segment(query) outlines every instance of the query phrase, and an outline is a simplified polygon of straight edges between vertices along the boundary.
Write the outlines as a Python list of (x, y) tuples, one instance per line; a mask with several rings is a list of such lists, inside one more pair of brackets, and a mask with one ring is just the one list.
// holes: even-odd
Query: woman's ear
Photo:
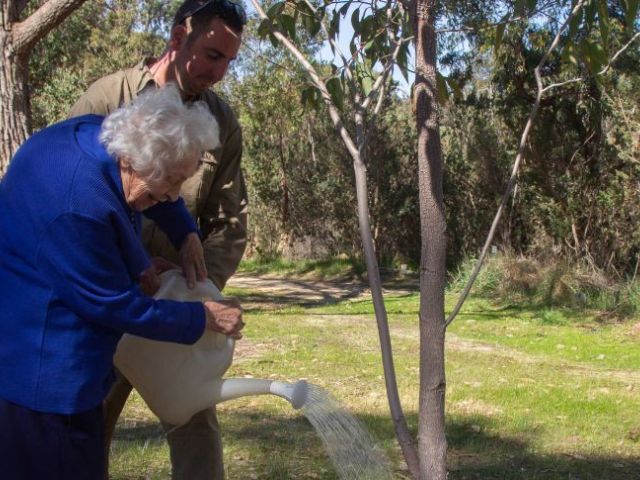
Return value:
[(171, 34), (169, 43), (170, 47), (174, 50), (179, 50), (183, 46), (187, 39), (188, 34), (186, 25), (177, 25), (171, 30)]

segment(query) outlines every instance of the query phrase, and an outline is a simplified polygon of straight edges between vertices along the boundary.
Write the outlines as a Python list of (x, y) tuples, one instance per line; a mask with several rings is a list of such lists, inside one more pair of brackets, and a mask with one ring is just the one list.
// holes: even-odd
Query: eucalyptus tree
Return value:
[[(367, 143), (371, 124), (380, 110), (393, 68), (399, 64), (406, 74), (411, 29), (408, 20), (408, 15), (403, 5), (396, 2), (357, 1), (337, 2), (314, 2), (307, 0), (276, 2), (266, 12), (256, 0), (251, 0), (262, 21), (258, 32), (264, 37), (269, 37), (274, 45), (280, 43), (290, 51), (307, 72), (311, 85), (302, 93), (309, 103), (324, 103), (334, 126), (351, 157), (355, 174), (358, 221), (369, 282), (371, 289), (381, 345), (387, 395), (397, 436), (410, 472), (416, 477), (419, 467), (416, 449), (403, 414), (397, 389), (386, 310), (384, 305), (378, 264), (370, 226), (367, 180)], [(337, 62), (328, 76), (321, 71), (312, 59), (305, 55), (303, 46), (299, 42), (298, 30), (305, 31), (307, 35), (323, 38), (331, 48)], [(349, 45), (349, 52), (343, 52), (338, 42), (342, 19), (349, 15), (354, 32)], [(353, 115), (348, 123), (344, 116), (345, 96), (353, 108)]]
[[(522, 75), (513, 83), (530, 98), (530, 110), (521, 134), (517, 151), (506, 187), (474, 269), (453, 310), (447, 318), (447, 326), (454, 320), (469, 293), (492, 243), (496, 230), (518, 180), (519, 169), (523, 161), (531, 152), (530, 137), (542, 104), (554, 91), (572, 86), (590, 84), (597, 89), (604, 76), (610, 73), (616, 62), (640, 37), (638, 18), (640, 2), (636, 0), (617, 1), (595, 0), (570, 0), (551, 1), (517, 0), (511, 10), (509, 1), (494, 11), (494, 19), (497, 14), (503, 15), (494, 25), (463, 27), (457, 32), (468, 32), (486, 42), (486, 31), (490, 32), (495, 59), (501, 58), (501, 49), (506, 48), (508, 36), (516, 37), (516, 46), (526, 46), (536, 53), (530, 63), (522, 66)], [(610, 12), (618, 15), (622, 25), (615, 36)]]
[[(260, 32), (275, 43), (280, 42), (297, 56), (311, 77), (312, 89), (305, 95), (325, 102), (334, 123), (353, 159), (357, 182), (360, 228), (380, 333), (388, 394), (396, 431), (411, 474), (416, 478), (446, 478), (446, 442), (444, 434), (444, 337), (447, 324), (453, 320), (472, 284), (474, 275), (446, 323), (444, 317), (445, 226), (442, 196), (442, 156), (439, 134), (438, 103), (446, 100), (450, 92), (460, 95), (464, 76), (458, 66), (476, 58), (473, 49), (480, 39), (491, 38), (497, 55), (503, 47), (503, 40), (510, 34), (521, 35), (523, 43), (533, 44), (539, 51), (537, 62), (532, 67), (535, 94), (531, 98), (531, 110), (522, 135), (510, 178), (474, 274), (478, 271), (516, 181), (519, 167), (527, 151), (527, 142), (544, 94), (556, 88), (606, 73), (609, 64), (638, 37), (634, 36), (617, 53), (608, 55), (609, 9), (616, 8), (623, 10), (628, 30), (636, 29), (638, 1), (610, 2), (599, 0), (524, 0), (492, 2), (455, 2), (428, 0), (371, 3), (351, 1), (336, 3), (326, 1), (317, 5), (307, 1), (276, 2), (265, 13), (256, 0), (252, 0), (263, 21)], [(414, 94), (418, 140), (418, 162), (422, 232), (420, 325), (421, 329), (419, 447), (417, 455), (406, 428), (397, 399), (389, 344), (384, 304), (378, 289), (377, 266), (370, 238), (366, 197), (366, 159), (362, 155), (366, 137), (365, 104), (385, 85), (384, 78), (395, 62), (407, 71), (405, 43), (413, 26), (416, 60)], [(295, 44), (297, 26), (313, 34), (322, 33), (342, 63), (331, 76), (322, 77)], [(341, 54), (335, 42), (341, 19), (349, 13), (354, 32), (348, 55)], [(355, 134), (355, 142), (342, 120), (340, 108), (348, 94), (357, 107), (352, 130)], [(585, 73), (573, 79), (563, 79), (560, 72), (575, 71), (557, 66), (583, 64)], [(440, 57), (451, 73), (447, 78), (438, 71), (438, 44), (443, 50)], [(592, 30), (601, 32), (598, 40), (584, 33)], [(374, 65), (380, 65), (380, 75), (375, 74)], [(408, 11), (411, 15), (411, 26), (407, 20)]]
[(25, 141), (31, 130), (30, 100), (28, 88), (29, 75), (28, 64), (31, 53), (38, 42), (59, 25), (75, 10), (87, 0), (49, 0), (35, 6), (26, 0), (0, 0), (0, 46), (3, 52), (3, 60), (0, 72), (0, 133), (2, 140), (0, 151), (0, 177), (5, 171), (11, 157), (20, 144)]

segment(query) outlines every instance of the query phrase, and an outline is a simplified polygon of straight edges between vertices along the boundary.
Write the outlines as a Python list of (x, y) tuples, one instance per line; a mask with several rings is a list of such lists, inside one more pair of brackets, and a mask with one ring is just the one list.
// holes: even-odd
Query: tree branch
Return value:
[(550, 46), (540, 60), (534, 72), (537, 85), (537, 92), (536, 99), (521, 137), (517, 155), (513, 165), (511, 175), (497, 211), (492, 223), (490, 230), (479, 257), (468, 281), (460, 296), (456, 305), (446, 321), (446, 328), (450, 325), (456, 317), (465, 301), (477, 277), (485, 259), (503, 212), (511, 194), (516, 181), (518, 172), (524, 153), (529, 134), (538, 112), (543, 92), (543, 85), (541, 75), (541, 70), (552, 52), (554, 51), (560, 41), (562, 33), (565, 31), (570, 22), (582, 8), (586, 0), (579, 0), (557, 33)]
[[(320, 25), (330, 44), (332, 48), (338, 55), (342, 61), (348, 80), (353, 80), (353, 74), (349, 62), (338, 45), (329, 33), (326, 27), (325, 22), (320, 21)], [(315, 14), (317, 14), (317, 10), (313, 4), (308, 0), (304, 0), (307, 5), (311, 10)]]
[[(607, 64), (601, 71), (596, 73), (596, 75), (602, 75), (606, 74), (612, 65), (623, 52), (628, 49), (631, 45), (636, 39), (640, 38), (640, 32), (638, 32), (622, 47), (617, 51)], [(582, 81), (586, 79), (584, 76), (553, 84), (551, 84), (544, 88), (542, 92), (545, 93), (550, 90), (556, 88), (564, 86)]]
[(22, 55), (29, 51), (37, 42), (60, 24), (75, 10), (83, 4), (86, 0), (50, 0), (45, 3), (26, 19), (13, 27), (13, 42), (15, 50), (18, 55)]
[(275, 29), (257, 0), (251, 0), (260, 18), (268, 21), (271, 32), (297, 59), (309, 75), (314, 86), (319, 90), (328, 110), (334, 126), (343, 140), (353, 160), (356, 182), (356, 189), (358, 209), (358, 220), (376, 319), (378, 328), (387, 396), (398, 441), (412, 476), (417, 477), (418, 461), (417, 452), (401, 408), (394, 367), (388, 323), (382, 291), (381, 281), (372, 238), (367, 199), (366, 168), (360, 153), (363, 136), (360, 130), (364, 126), (362, 105), (356, 102), (356, 114), (357, 146), (344, 126), (337, 108), (333, 102), (326, 85), (313, 66), (293, 43), (281, 32)]

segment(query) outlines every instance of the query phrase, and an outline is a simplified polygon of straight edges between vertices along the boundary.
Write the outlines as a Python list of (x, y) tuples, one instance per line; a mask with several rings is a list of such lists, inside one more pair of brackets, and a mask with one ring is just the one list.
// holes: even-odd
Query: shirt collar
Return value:
[[(134, 84), (136, 85), (136, 93), (137, 95), (152, 85), (157, 88), (157, 86), (149, 66), (157, 60), (155, 57), (146, 57), (140, 62), (139, 62), (134, 70), (136, 74), (132, 79)], [(189, 96), (184, 99), (186, 103), (192, 103), (198, 101), (206, 101), (205, 92), (198, 95)]]

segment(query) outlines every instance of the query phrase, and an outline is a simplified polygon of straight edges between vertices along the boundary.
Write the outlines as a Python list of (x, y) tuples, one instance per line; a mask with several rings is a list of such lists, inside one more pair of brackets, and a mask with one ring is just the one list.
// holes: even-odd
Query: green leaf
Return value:
[(275, 2), (269, 9), (266, 14), (272, 20), (279, 16), (283, 10), (285, 6), (285, 2)]
[(437, 78), (436, 76), (437, 85), (436, 83), (437, 88), (438, 102), (441, 104), (446, 104), (449, 98), (449, 93), (447, 85), (447, 81), (445, 77), (437, 71)]
[(507, 14), (503, 16), (499, 23), (496, 27), (495, 37), (494, 52), (494, 56), (496, 56), (500, 49), (506, 26), (506, 23), (511, 15)]
[(358, 33), (360, 29), (360, 11), (359, 7), (352, 12), (351, 19), (351, 23), (355, 32)]
[(304, 107), (309, 107), (315, 110), (317, 110), (319, 106), (319, 93), (317, 89), (313, 86), (309, 86), (302, 90), (301, 95), (301, 102)]
[(640, 5), (640, 0), (627, 0), (622, 4), (624, 5), (626, 24), (627, 28), (633, 30), (637, 19), (638, 13), (638, 9)]
[(261, 21), (257, 31), (259, 37), (262, 39), (266, 38), (266, 36), (270, 33), (271, 29), (271, 20), (269, 19), (265, 19)]
[(360, 84), (362, 88), (363, 93), (366, 97), (371, 92), (373, 85), (373, 78), (369, 75), (364, 75), (361, 79)]
[(353, 56), (355, 56), (357, 51), (357, 46), (355, 42), (355, 38), (352, 38), (349, 45), (350, 53)]
[(569, 38), (571, 39), (575, 38), (576, 35), (582, 22), (583, 17), (584, 13), (584, 8), (581, 8), (572, 19), (569, 26)]
[(586, 40), (582, 42), (581, 46), (588, 68), (593, 75), (597, 74), (607, 62), (608, 58), (602, 46), (598, 43), (593, 43)]
[(599, 23), (600, 31), (603, 42), (606, 50), (608, 46), (609, 24), (609, 20), (607, 4), (607, 0), (598, 0)]
[(283, 13), (280, 17), (280, 23), (284, 32), (292, 39), (295, 39), (296, 33), (295, 25), (295, 21), (294, 17)]
[(404, 79), (408, 84), (408, 55), (409, 43), (404, 43), (400, 48), (397, 58), (397, 64)]
[(321, 26), (320, 21), (310, 14), (306, 15), (303, 15), (302, 20), (303, 25), (311, 37), (316, 36), (320, 30)]
[(269, 32), (269, 39), (273, 47), (277, 48), (280, 45), (278, 39), (272, 34), (274, 33)]
[(339, 14), (344, 17), (350, 7), (351, 3), (351, 1), (349, 1), (343, 5), (338, 11)]
[(327, 89), (331, 96), (333, 102), (339, 109), (343, 109), (344, 99), (344, 94), (341, 82), (339, 78), (333, 77), (326, 82)]
[(565, 63), (569, 63), (578, 66), (578, 59), (576, 53), (575, 44), (572, 42), (565, 44), (565, 46), (561, 55), (561, 60)]
[(517, 0), (515, 1), (514, 12), (514, 16), (520, 16), (524, 14), (525, 6), (525, 1), (523, 0)]
[(336, 38), (339, 33), (340, 29), (340, 21), (341, 17), (338, 13), (334, 13), (330, 22), (329, 29), (328, 31), (331, 38)]

